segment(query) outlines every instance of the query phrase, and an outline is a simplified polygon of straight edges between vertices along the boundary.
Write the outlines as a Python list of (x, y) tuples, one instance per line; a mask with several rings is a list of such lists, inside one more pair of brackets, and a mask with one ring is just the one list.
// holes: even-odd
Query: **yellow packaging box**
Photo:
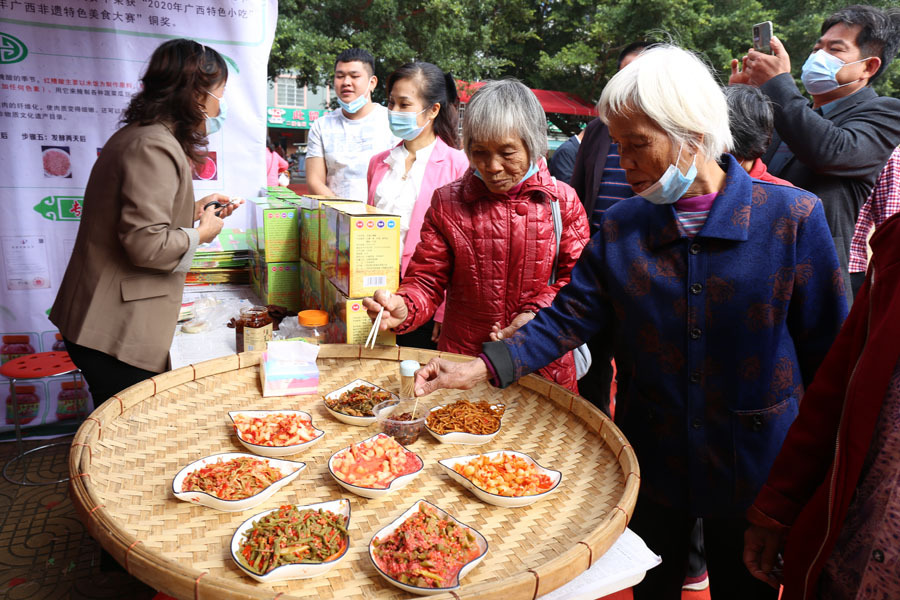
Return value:
[(307, 195), (299, 198), (296, 203), (299, 208), (299, 223), (300, 257), (321, 270), (320, 257), (320, 223), (323, 219), (322, 207), (326, 204), (350, 203), (354, 205), (364, 205), (361, 202), (324, 196), (315, 196)]
[[(323, 280), (323, 309), (329, 313), (329, 323), (326, 336), (328, 343), (364, 344), (373, 324), (362, 302), (362, 298), (348, 298), (343, 294), (328, 280)], [(390, 331), (380, 331), (376, 338), (376, 345), (396, 345), (396, 335)]]
[(322, 253), (320, 271), (348, 298), (361, 298), (370, 295), (380, 288), (395, 290), (399, 284), (400, 226), (400, 216), (386, 213), (368, 205), (356, 207), (326, 205), (324, 209), (328, 233), (322, 232), (321, 243)]

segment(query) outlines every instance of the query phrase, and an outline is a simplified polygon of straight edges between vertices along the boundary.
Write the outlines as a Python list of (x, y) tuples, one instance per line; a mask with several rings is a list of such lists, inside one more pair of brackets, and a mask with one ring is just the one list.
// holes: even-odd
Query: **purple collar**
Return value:
[(717, 191), (712, 193), (688, 198), (682, 198), (675, 202), (674, 207), (680, 211), (694, 212), (707, 211), (711, 208), (712, 204), (718, 193)]

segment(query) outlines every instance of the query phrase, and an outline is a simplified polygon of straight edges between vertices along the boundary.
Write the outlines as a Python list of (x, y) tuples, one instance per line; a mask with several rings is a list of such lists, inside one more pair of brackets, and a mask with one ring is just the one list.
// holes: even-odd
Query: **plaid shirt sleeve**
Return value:
[(850, 273), (865, 272), (867, 268), (867, 240), (870, 230), (879, 226), (889, 217), (900, 211), (900, 147), (896, 147), (878, 178), (872, 192), (863, 205), (859, 214), (850, 248), (849, 269)]

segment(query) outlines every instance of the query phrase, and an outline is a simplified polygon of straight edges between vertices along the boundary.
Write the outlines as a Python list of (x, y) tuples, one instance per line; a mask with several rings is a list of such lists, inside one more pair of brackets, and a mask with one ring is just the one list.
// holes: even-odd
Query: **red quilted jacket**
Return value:
[[(498, 321), (505, 327), (520, 312), (548, 307), (560, 288), (569, 282), (570, 273), (589, 238), (589, 226), (582, 205), (573, 189), (564, 183), (554, 181), (542, 159), (539, 171), (523, 183), (517, 195), (492, 194), (470, 168), (460, 179), (436, 190), (422, 227), (421, 238), (397, 292), (405, 299), (409, 312), (408, 319), (395, 330), (405, 334), (429, 321), (447, 290), (446, 311), (438, 347), (442, 351), (473, 355), (480, 353), (482, 343), (488, 340), (492, 325)], [(570, 353), (539, 371), (543, 376), (577, 393), (574, 361)], [(550, 203), (552, 198), (560, 202), (563, 228), (556, 284), (549, 285), (555, 251), (555, 237)]]

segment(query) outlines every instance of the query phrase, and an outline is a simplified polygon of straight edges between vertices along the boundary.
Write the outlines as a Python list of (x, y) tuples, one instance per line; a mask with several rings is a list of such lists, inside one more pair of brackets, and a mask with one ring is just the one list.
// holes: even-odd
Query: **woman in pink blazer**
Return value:
[[(401, 237), (402, 241), (401, 278), (419, 242), (422, 224), (435, 190), (457, 179), (470, 167), (465, 153), (458, 149), (459, 100), (454, 79), (432, 63), (414, 62), (401, 66), (387, 78), (389, 122), (392, 133), (403, 140), (398, 146), (374, 156), (370, 161), (367, 174), (369, 204), (401, 216)], [(398, 338), (400, 345), (435, 349), (443, 312), (442, 307), (435, 314), (434, 322)]]

